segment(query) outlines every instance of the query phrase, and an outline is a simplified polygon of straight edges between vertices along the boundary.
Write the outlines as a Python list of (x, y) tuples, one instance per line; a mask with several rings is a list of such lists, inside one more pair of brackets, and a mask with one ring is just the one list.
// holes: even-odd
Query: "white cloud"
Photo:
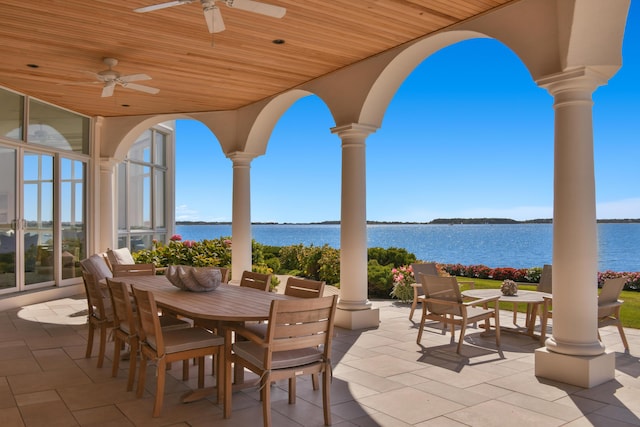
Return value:
[(175, 213), (176, 221), (195, 221), (199, 220), (199, 213), (197, 210), (191, 209), (186, 205), (176, 206)]
[(631, 199), (626, 199), (601, 203), (596, 204), (597, 219), (617, 219), (636, 218), (640, 218), (640, 198), (629, 198)]

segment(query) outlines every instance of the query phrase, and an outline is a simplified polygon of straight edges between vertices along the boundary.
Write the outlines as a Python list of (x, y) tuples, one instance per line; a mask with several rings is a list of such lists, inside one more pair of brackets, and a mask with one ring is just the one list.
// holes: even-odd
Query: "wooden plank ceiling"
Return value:
[[(1, 0), (0, 12), (0, 85), (89, 116), (119, 116), (236, 109), (281, 92), (404, 43), (501, 6), (515, 0), (263, 0), (287, 9), (286, 15), (279, 19), (231, 8), (217, 1), (227, 30), (212, 35), (208, 32), (199, 1), (146, 13), (135, 13), (134, 9), (159, 3), (164, 0)], [(112, 97), (101, 97), (102, 87), (91, 74), (108, 68), (102, 61), (105, 56), (120, 60), (115, 69), (123, 75), (146, 73), (153, 79), (138, 83), (161, 89), (154, 95), (117, 86)], [(272, 43), (283, 39), (283, 44)]]

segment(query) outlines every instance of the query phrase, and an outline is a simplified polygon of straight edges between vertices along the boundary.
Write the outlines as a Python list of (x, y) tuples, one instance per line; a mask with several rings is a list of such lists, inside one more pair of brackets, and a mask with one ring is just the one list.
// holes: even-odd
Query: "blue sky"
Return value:
[[(520, 220), (552, 217), (553, 195), (553, 121), (552, 96), (536, 85), (519, 59), (505, 46), (494, 40), (481, 39), (466, 41), (442, 50), (428, 58), (408, 77), (389, 106), (381, 128), (367, 139), (367, 220), (425, 222), (438, 218), (506, 217)], [(251, 170), (252, 196), (252, 222), (314, 222), (340, 219), (341, 141), (329, 131), (335, 123), (320, 98), (312, 96), (297, 101), (282, 117), (271, 135), (266, 154), (253, 160)], [(640, 4), (635, 1), (631, 4), (623, 48), (623, 67), (609, 82), (594, 93), (594, 138), (597, 218), (640, 218), (640, 60)], [(178, 121), (176, 142), (176, 220), (231, 221), (232, 163), (224, 155), (214, 135), (198, 121)]]

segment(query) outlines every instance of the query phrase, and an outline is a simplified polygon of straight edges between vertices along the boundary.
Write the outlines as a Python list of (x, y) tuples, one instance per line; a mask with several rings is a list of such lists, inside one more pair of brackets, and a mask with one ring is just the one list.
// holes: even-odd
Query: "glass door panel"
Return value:
[(81, 276), (79, 261), (85, 258), (85, 240), (84, 201), (84, 178), (85, 172), (84, 163), (80, 161), (61, 158), (61, 190), (60, 194), (61, 214), (62, 249), (61, 259), (62, 263), (62, 279), (66, 279)]
[(0, 291), (7, 289), (16, 289), (16, 204), (15, 200), (16, 178), (16, 151), (13, 149), (0, 147)]
[(30, 285), (54, 281), (54, 245), (53, 214), (54, 210), (53, 177), (53, 156), (26, 152), (23, 158), (23, 172), (24, 182), (23, 187), (24, 197), (23, 208), (24, 226), (24, 262), (25, 284)]

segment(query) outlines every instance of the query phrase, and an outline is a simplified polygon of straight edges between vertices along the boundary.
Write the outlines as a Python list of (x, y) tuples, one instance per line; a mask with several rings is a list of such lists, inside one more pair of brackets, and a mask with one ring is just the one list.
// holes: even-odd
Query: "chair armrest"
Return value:
[(471, 306), (486, 304), (490, 302), (498, 302), (500, 297), (501, 296), (497, 295), (493, 297), (487, 297), (466, 302), (462, 303), (464, 304), (462, 305)]
[(264, 338), (258, 335), (252, 331), (239, 324), (232, 324), (234, 325), (228, 324), (230, 325), (225, 325), (226, 334), (230, 334), (231, 332), (235, 332), (236, 336), (241, 336), (247, 340), (251, 341), (263, 347), (267, 346), (265, 342)]
[(618, 302), (614, 302), (606, 304), (598, 305), (598, 309), (613, 308), (618, 307), (622, 305), (622, 301), (616, 301)]

